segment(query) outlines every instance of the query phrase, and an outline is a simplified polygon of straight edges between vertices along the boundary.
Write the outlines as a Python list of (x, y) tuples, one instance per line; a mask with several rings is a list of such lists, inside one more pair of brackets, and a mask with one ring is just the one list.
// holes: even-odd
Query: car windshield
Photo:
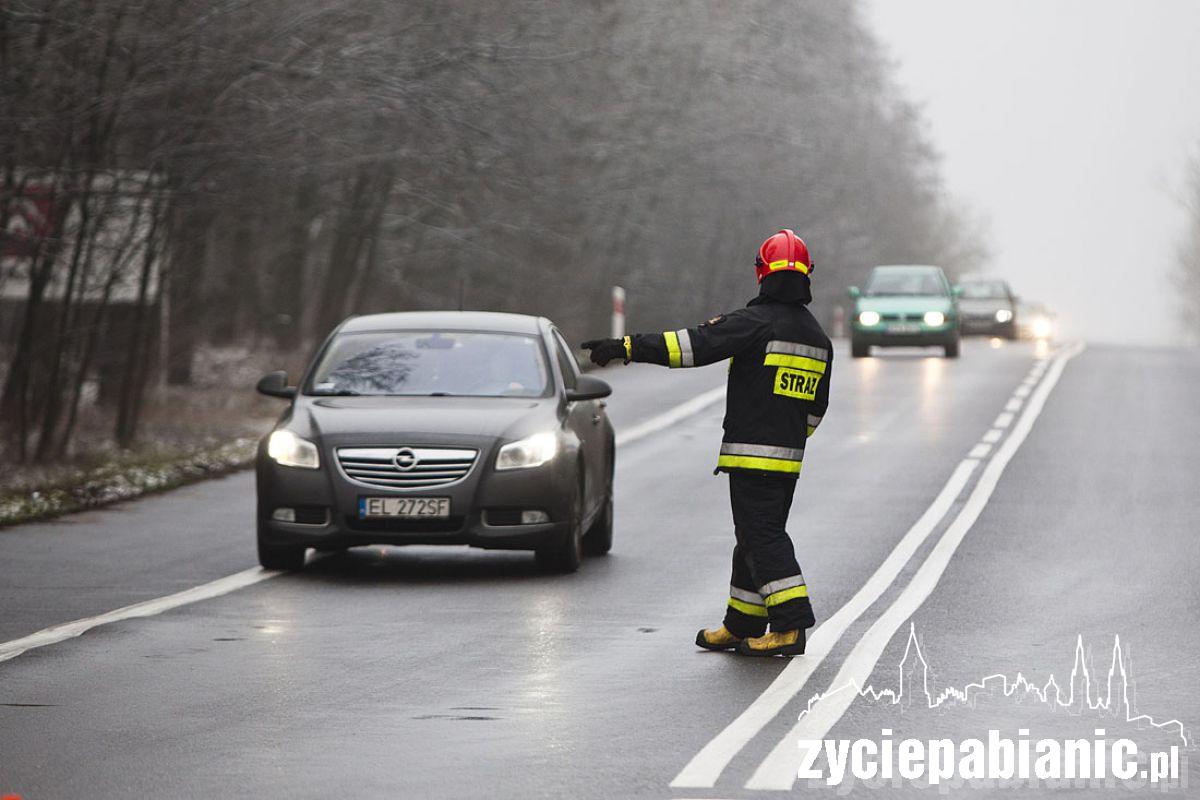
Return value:
[(307, 391), (313, 395), (369, 395), (508, 397), (542, 397), (548, 390), (548, 373), (539, 340), (533, 336), (487, 332), (429, 331), (393, 331), (389, 332), (342, 334), (331, 343), (315, 369)]
[(970, 299), (999, 299), (1007, 297), (1007, 292), (1003, 281), (970, 281), (962, 283), (962, 297)]
[(945, 295), (945, 287), (937, 273), (931, 271), (879, 270), (872, 274), (866, 293), (869, 296), (914, 296)]

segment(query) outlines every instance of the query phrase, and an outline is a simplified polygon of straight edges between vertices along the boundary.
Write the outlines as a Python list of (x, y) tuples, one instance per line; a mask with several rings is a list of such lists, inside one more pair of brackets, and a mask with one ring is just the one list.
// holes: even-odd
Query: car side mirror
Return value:
[(578, 401), (599, 399), (609, 396), (612, 391), (611, 386), (602, 379), (589, 375), (582, 375), (578, 378), (576, 388), (567, 390), (565, 398), (569, 401)]
[(858, 286), (851, 286), (847, 288), (847, 293), (849, 297), (856, 299), (861, 296), (861, 292)]
[(283, 371), (274, 371), (263, 376), (257, 384), (256, 389), (259, 393), (269, 396), (292, 400), (297, 394), (297, 388), (287, 385), (287, 373)]
[(951, 291), (952, 297), (958, 298), (962, 296), (963, 292), (963, 287), (957, 285), (952, 287)]

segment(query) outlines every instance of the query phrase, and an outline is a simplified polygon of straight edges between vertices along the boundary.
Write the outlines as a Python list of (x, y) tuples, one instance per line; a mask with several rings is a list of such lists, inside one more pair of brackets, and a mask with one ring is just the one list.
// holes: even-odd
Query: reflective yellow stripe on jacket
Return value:
[(667, 331), (662, 333), (668, 354), (668, 366), (672, 368), (691, 367), (695, 365), (690, 335), (686, 328), (676, 331)]
[(801, 471), (803, 456), (803, 449), (753, 444), (724, 442), (721, 446), (718, 462), (718, 468), (734, 468), (758, 470), (791, 474), (797, 474)]

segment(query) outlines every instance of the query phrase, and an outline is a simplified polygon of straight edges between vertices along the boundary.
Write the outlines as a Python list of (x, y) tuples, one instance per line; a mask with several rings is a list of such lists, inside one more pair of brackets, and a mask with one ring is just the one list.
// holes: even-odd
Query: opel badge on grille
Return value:
[(400, 448), (397, 452), (393, 459), (394, 464), (398, 470), (405, 471), (413, 470), (419, 463), (419, 459), (414, 451), (410, 448)]

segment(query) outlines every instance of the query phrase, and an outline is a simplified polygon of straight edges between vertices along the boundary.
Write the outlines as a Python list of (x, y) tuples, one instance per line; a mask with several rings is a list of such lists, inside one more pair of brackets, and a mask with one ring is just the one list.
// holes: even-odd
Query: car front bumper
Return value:
[(916, 347), (929, 346), (943, 346), (954, 343), (959, 336), (957, 325), (954, 321), (938, 326), (931, 326), (920, 323), (917, 331), (901, 332), (888, 331), (887, 322), (872, 326), (866, 326), (856, 323), (852, 326), (852, 338), (855, 342), (870, 346), (891, 347), (912, 346)]
[(1014, 338), (1016, 334), (1016, 323), (1011, 320), (1002, 323), (997, 321), (992, 317), (982, 317), (978, 318), (963, 318), (962, 323), (963, 334), (1000, 336), (1010, 338)]
[[(540, 467), (498, 472), (490, 468), (495, 458), (495, 447), (483, 446), (473, 468), (463, 479), (443, 486), (401, 491), (358, 484), (348, 479), (332, 461), (332, 447), (323, 456), (321, 469), (311, 470), (280, 466), (260, 450), (256, 468), (258, 496), (257, 521), (260, 539), (269, 546), (300, 546), (329, 549), (376, 544), (431, 544), (464, 545), (492, 549), (533, 549), (561, 541), (573, 523), (576, 477), (562, 457)], [(410, 520), (360, 519), (358, 513), (359, 497), (449, 497), (451, 513), (447, 519)], [(509, 517), (522, 510), (544, 511), (551, 521), (533, 524), (493, 524), (506, 512)], [(292, 508), (309, 522), (287, 522), (272, 518), (279, 508)]]

